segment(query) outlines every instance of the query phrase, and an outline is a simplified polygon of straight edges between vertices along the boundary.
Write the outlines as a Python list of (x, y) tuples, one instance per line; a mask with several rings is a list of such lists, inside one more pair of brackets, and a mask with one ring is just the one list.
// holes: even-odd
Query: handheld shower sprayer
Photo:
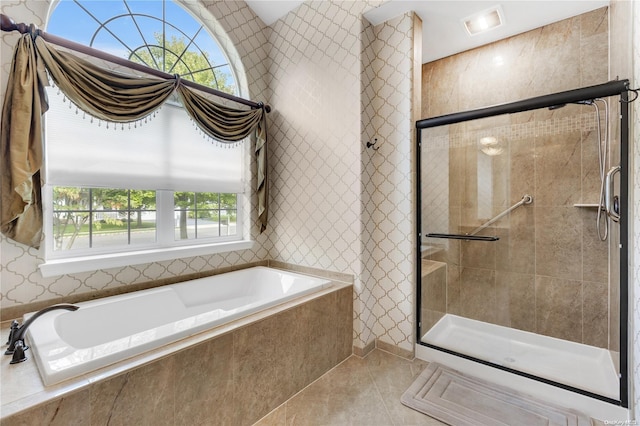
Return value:
[[(609, 148), (609, 136), (608, 132), (609, 126), (609, 112), (607, 100), (596, 98), (572, 102), (572, 104), (587, 105), (593, 106), (595, 110), (595, 114), (597, 133), (598, 154), (600, 182), (600, 194), (598, 202), (596, 225), (599, 238), (603, 241), (606, 241), (608, 234), (608, 220), (605, 219), (610, 215), (605, 206), (605, 173), (607, 165), (607, 156)], [(605, 117), (604, 132), (602, 131), (600, 113), (598, 102), (602, 102), (604, 106)], [(559, 104), (548, 107), (549, 110), (556, 110), (564, 107), (568, 104)]]

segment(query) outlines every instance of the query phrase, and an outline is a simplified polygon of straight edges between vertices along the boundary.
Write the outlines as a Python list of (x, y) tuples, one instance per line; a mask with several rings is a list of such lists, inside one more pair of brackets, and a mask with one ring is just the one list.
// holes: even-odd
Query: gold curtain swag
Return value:
[(9, 238), (35, 248), (39, 248), (42, 230), (41, 179), (43, 134), (41, 116), (49, 109), (44, 86), (48, 85), (46, 70), (55, 84), (79, 109), (101, 120), (122, 123), (136, 121), (154, 112), (170, 97), (174, 90), (178, 92), (186, 111), (205, 134), (222, 142), (238, 142), (255, 132), (256, 138), (258, 217), (261, 233), (266, 229), (268, 215), (267, 134), (265, 107), (248, 110), (219, 105), (184, 84), (178, 75), (170, 79), (132, 77), (99, 67), (68, 52), (58, 50), (41, 38), (32, 27), (30, 33), (23, 34), (16, 45), (2, 112), (2, 127), (0, 140), (2, 191), (0, 210), (0, 231)]

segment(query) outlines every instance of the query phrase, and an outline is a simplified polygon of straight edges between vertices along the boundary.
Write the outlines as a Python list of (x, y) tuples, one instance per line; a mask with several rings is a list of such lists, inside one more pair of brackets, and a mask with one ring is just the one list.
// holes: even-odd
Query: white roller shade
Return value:
[(229, 145), (219, 146), (204, 139), (182, 108), (165, 103), (153, 119), (142, 125), (133, 126), (109, 123), (109, 129), (103, 121), (100, 126), (87, 115), (83, 118), (83, 111), (76, 112), (76, 107), (69, 108), (69, 101), (63, 102), (63, 96), (48, 88), (50, 110), (45, 114), (46, 124), (45, 153), (46, 157), (46, 183), (59, 186), (72, 186), (138, 189), (157, 189), (204, 192), (243, 193), (242, 147)]

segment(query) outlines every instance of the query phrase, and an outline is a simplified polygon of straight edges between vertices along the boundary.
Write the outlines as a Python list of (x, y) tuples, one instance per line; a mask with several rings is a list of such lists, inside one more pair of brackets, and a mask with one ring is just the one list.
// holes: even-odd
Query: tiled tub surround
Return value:
[(79, 303), (76, 311), (57, 310), (49, 313), (31, 324), (26, 332), (43, 381), (46, 386), (52, 385), (164, 345), (303, 296), (330, 287), (330, 280), (264, 267), (253, 267), (148, 290)]
[[(352, 354), (353, 278), (343, 274), (324, 274), (312, 271), (333, 281), (331, 287), (182, 340), (152, 351), (53, 386), (44, 387), (33, 359), (17, 365), (9, 365), (7, 357), (0, 367), (1, 378), (2, 425), (31, 424), (105, 424), (109, 421), (114, 424), (182, 424), (186, 418), (193, 424), (222, 424), (237, 425), (252, 424), (343, 360)], [(3, 323), (2, 336), (8, 335), (8, 323)]]

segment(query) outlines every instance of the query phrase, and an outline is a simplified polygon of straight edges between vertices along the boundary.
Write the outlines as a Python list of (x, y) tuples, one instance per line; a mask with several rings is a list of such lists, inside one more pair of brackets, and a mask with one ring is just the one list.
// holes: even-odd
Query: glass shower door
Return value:
[(421, 129), (420, 165), (421, 229), (420, 264), (419, 337), (420, 343), (506, 369), (532, 376), (611, 401), (620, 400), (619, 364), (619, 275), (617, 247), (619, 231), (616, 224), (610, 221), (607, 238), (603, 241), (596, 223), (601, 189), (601, 159), (606, 160), (605, 171), (621, 160), (609, 157), (619, 151), (604, 146), (605, 128), (604, 108), (597, 110), (587, 102), (464, 121)]

